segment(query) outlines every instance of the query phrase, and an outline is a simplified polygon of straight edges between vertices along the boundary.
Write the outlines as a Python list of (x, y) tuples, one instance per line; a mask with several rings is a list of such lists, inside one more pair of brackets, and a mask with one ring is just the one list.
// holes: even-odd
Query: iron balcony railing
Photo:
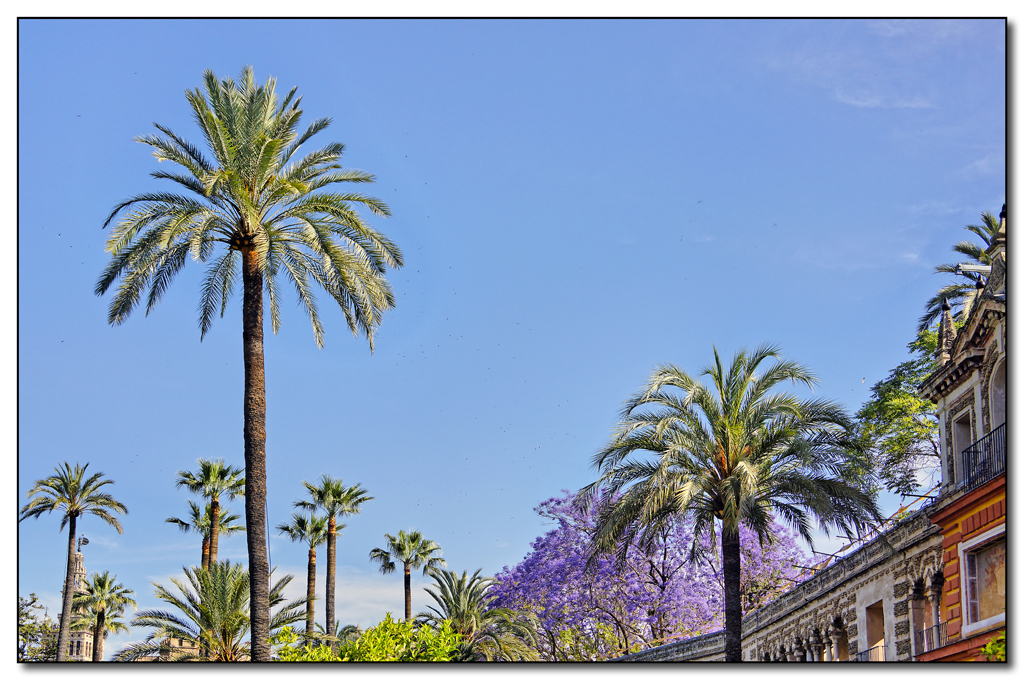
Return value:
[(859, 662), (885, 662), (885, 644), (883, 642), (875, 645), (875, 646), (861, 652), (854, 656), (850, 661)]
[(949, 644), (949, 640), (946, 631), (946, 622), (942, 622), (937, 625), (916, 632), (916, 653), (921, 654), (936, 650)]
[(962, 469), (964, 473), (963, 483), (965, 491), (969, 491), (1005, 473), (1006, 448), (1005, 443), (1006, 424), (1004, 423), (984, 437), (962, 451)]

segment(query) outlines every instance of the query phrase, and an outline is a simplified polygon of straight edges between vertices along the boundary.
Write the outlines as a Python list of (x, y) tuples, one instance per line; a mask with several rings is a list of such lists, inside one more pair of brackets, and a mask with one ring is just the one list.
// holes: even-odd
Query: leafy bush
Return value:
[(447, 661), (458, 658), (460, 636), (451, 629), (450, 622), (446, 621), (436, 629), (429, 626), (416, 626), (412, 621), (394, 621), (389, 613), (383, 621), (368, 630), (356, 640), (346, 642), (337, 646), (336, 651), (332, 653), (329, 647), (310, 644), (294, 644), (301, 639), (293, 630), (284, 631), (273, 638), (273, 643), (283, 645), (277, 652), (279, 661), (296, 662), (345, 662), (349, 661), (370, 662)]
[(982, 652), (985, 654), (987, 661), (1006, 662), (1006, 635), (1005, 630), (995, 636), (983, 647)]

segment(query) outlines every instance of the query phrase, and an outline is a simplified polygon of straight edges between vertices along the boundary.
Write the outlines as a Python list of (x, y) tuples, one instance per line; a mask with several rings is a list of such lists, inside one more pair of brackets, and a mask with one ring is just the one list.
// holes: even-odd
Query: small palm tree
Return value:
[[(189, 499), (190, 512), (188, 520), (172, 517), (168, 517), (165, 522), (176, 525), (185, 533), (194, 532), (199, 533), (202, 539), (201, 567), (205, 569), (209, 566), (211, 553), (210, 546), (210, 538), (212, 507), (208, 502), (202, 512), (196, 503)], [(245, 531), (245, 525), (237, 522), (242, 518), (230, 511), (222, 511), (219, 518), (219, 534), (225, 536)]]
[(221, 518), (220, 498), (225, 495), (231, 500), (244, 496), (245, 486), (244, 469), (226, 465), (223, 459), (212, 461), (198, 458), (198, 472), (178, 471), (177, 488), (185, 487), (190, 491), (208, 499), (210, 508), (209, 555), (206, 564), (217, 562), (219, 529)]
[(435, 570), (430, 573), (435, 582), (428, 587), (427, 592), (439, 605), (417, 615), (417, 622), (439, 627), (446, 619), (462, 638), (463, 660), (477, 660), (538, 661), (536, 623), (531, 615), (500, 607), (489, 606), (497, 597), (489, 592), (496, 582), (493, 578), (481, 577), (479, 569), (469, 578), (465, 570), (459, 578), (454, 571)]
[[(176, 611), (146, 610), (138, 613), (131, 625), (154, 629), (143, 642), (127, 646), (115, 656), (115, 661), (131, 661), (156, 655), (169, 657), (177, 651), (170, 646), (169, 638), (185, 641), (198, 651), (187, 651), (173, 657), (175, 661), (207, 660), (224, 662), (250, 660), (252, 644), (244, 638), (250, 631), (250, 584), (248, 572), (239, 564), (222, 561), (210, 565), (208, 569), (197, 567), (185, 570), (187, 583), (171, 577), (178, 593), (154, 583), (157, 598), (174, 607)], [(303, 619), (304, 599), (287, 602), (270, 620), (270, 630), (275, 631)], [(277, 580), (270, 592), (270, 605), (274, 607), (284, 602), (283, 591), (293, 577), (289, 575)]]
[(405, 620), (411, 620), (411, 571), (421, 567), (424, 575), (435, 569), (443, 568), (448, 565), (441, 557), (442, 551), (436, 542), (424, 538), (420, 532), (416, 531), (407, 532), (400, 530), (397, 537), (385, 533), (387, 544), (385, 548), (374, 548), (369, 555), (370, 561), (379, 564), (381, 573), (386, 574), (394, 572), (396, 567), (395, 561), (401, 562), (403, 566), (405, 595)]
[[(610, 443), (593, 457), (594, 466), (602, 472), (598, 481), (580, 490), (575, 504), (586, 511), (604, 487), (610, 500), (599, 509), (598, 525), (593, 538), (593, 553), (617, 550), (622, 560), (630, 543), (648, 544), (661, 528), (678, 519), (692, 522), (694, 539), (690, 554), (694, 560), (704, 539), (715, 547), (715, 521), (722, 524), (722, 556), (725, 601), (726, 661), (741, 661), (740, 634), (741, 610), (739, 529), (742, 523), (754, 530), (762, 541), (771, 542), (770, 526), (774, 515), (789, 523), (812, 545), (809, 518), (816, 518), (821, 528), (852, 532), (882, 519), (872, 494), (851, 482), (852, 450), (857, 446), (853, 423), (838, 404), (824, 400), (802, 400), (790, 394), (770, 392), (785, 380), (813, 387), (817, 379), (802, 365), (780, 359), (778, 347), (764, 346), (751, 353), (738, 351), (729, 367), (724, 367), (716, 349), (714, 362), (699, 374), (711, 379), (711, 389), (673, 365), (660, 366), (641, 392), (625, 403), (617, 431)], [(654, 459), (632, 459), (633, 454), (648, 455)], [(763, 368), (769, 358), (777, 362)]]
[(103, 643), (107, 629), (116, 630), (125, 626), (108, 619), (108, 614), (116, 614), (122, 612), (127, 605), (131, 605), (133, 609), (137, 607), (137, 602), (131, 597), (135, 592), (114, 581), (115, 577), (107, 571), (101, 573), (94, 573), (91, 579), (84, 584), (84, 590), (74, 596), (73, 607), (81, 613), (86, 613), (92, 621), (93, 641), (93, 662), (103, 661)]
[(66, 661), (74, 590), (74, 558), (77, 523), (79, 517), (86, 514), (96, 515), (122, 534), (121, 524), (111, 512), (127, 514), (127, 508), (109, 494), (99, 491), (104, 485), (113, 484), (112, 480), (102, 478), (104, 473), (96, 473), (86, 478), (85, 474), (88, 464), (80, 467), (77, 463), (73, 468), (66, 462), (55, 468), (56, 475), (37, 481), (27, 494), (32, 500), (21, 509), (19, 522), (31, 517), (37, 517), (58, 510), (62, 513), (60, 531), (67, 525), (69, 529), (67, 563), (58, 636), (57, 662)]
[(307, 584), (306, 607), (306, 634), (309, 638), (314, 635), (314, 613), (316, 570), (316, 547), (326, 541), (327, 531), (327, 517), (312, 515), (308, 517), (294, 512), (292, 516), (292, 522), (279, 524), (277, 530), (286, 535), (294, 542), (304, 542), (308, 544)]
[[(935, 296), (928, 301), (925, 314), (919, 319), (918, 334), (927, 329), (941, 315), (943, 302), (948, 300), (952, 307), (959, 307), (958, 316), (961, 320), (968, 316), (983, 283), (982, 274), (958, 271), (958, 263), (936, 265), (935, 273), (953, 274), (958, 277), (957, 281), (941, 288)], [(981, 212), (982, 225), (968, 225), (964, 228), (980, 237), (985, 245), (980, 245), (970, 241), (961, 241), (953, 246), (952, 250), (965, 256), (973, 263), (991, 266), (992, 262), (986, 251), (992, 244), (994, 238), (1000, 227), (1000, 219), (989, 212)]]
[(321, 286), (339, 306), (353, 335), (362, 330), (371, 348), (384, 313), (395, 305), (395, 297), (385, 275), (388, 267), (399, 268), (404, 263), (399, 247), (360, 218), (356, 206), (386, 218), (391, 212), (383, 201), (354, 192), (330, 192), (338, 184), (374, 182), (372, 174), (340, 168), (344, 145), (336, 142), (300, 157), (299, 148), (329, 125), (330, 119), (317, 119), (303, 132), (298, 128), (302, 113), (293, 88), (281, 101), (273, 77), (260, 87), (247, 66), (238, 80), (219, 80), (211, 70), (204, 73), (204, 89), (185, 92), (213, 158), (164, 126), (156, 125), (161, 134), (137, 138), (138, 142), (151, 146), (158, 161), (169, 161), (184, 171), (153, 171), (152, 177), (175, 183), (185, 193), (161, 192), (139, 194), (115, 206), (103, 226), (123, 215), (106, 240), (111, 260), (94, 286), (99, 296), (118, 284), (107, 315), (110, 325), (122, 324), (145, 296), (146, 313), (152, 310), (189, 259), (208, 265), (202, 286), (199, 319), (202, 339), (218, 313), (222, 316), (241, 278), (244, 381), (243, 428), (246, 485), (245, 506), (253, 614), (255, 661), (269, 661), (269, 571), (266, 541), (266, 408), (263, 330), (264, 292), (268, 299), (272, 330), (280, 330), (280, 279), (293, 283), (301, 306), (308, 312), (317, 346), (323, 346), (323, 332), (314, 289)]
[(334, 637), (336, 632), (334, 628), (335, 616), (335, 592), (336, 542), (338, 527), (337, 518), (359, 513), (363, 503), (373, 499), (359, 484), (347, 488), (341, 479), (336, 479), (324, 474), (319, 485), (314, 485), (306, 481), (302, 482), (310, 496), (310, 501), (296, 501), (293, 506), (309, 511), (321, 510), (328, 519), (327, 542), (327, 574), (325, 606), (329, 637)]

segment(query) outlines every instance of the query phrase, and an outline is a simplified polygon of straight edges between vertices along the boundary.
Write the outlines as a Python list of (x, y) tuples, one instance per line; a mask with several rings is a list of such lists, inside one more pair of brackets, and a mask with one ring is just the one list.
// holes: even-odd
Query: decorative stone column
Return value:
[(821, 642), (819, 638), (815, 635), (810, 645), (812, 657), (811, 660), (815, 662), (822, 662), (822, 653), (824, 645)]
[(932, 608), (932, 625), (935, 626), (940, 623), (940, 608), (942, 589), (942, 585), (936, 585), (933, 583), (928, 589), (928, 599)]
[(831, 647), (832, 651), (832, 661), (838, 661), (840, 656), (840, 643), (841, 637), (839, 631), (833, 627), (830, 636), (832, 643)]

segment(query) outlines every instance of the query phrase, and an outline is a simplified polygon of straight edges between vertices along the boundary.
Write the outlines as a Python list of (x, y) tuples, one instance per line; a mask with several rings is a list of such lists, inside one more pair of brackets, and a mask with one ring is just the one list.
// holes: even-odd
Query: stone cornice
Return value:
[(1005, 303), (990, 297), (984, 296), (972, 312), (967, 323), (958, 334), (953, 350), (951, 359), (927, 378), (918, 389), (918, 394), (923, 398), (934, 402), (950, 393), (969, 378), (971, 374), (983, 362), (985, 351), (985, 341), (989, 334), (990, 329), (1005, 317)]
[(968, 379), (975, 369), (981, 365), (984, 355), (984, 349), (978, 348), (972, 348), (956, 355), (955, 359), (936, 370), (918, 389), (918, 393), (922, 398), (937, 402), (939, 398), (946, 396)]

